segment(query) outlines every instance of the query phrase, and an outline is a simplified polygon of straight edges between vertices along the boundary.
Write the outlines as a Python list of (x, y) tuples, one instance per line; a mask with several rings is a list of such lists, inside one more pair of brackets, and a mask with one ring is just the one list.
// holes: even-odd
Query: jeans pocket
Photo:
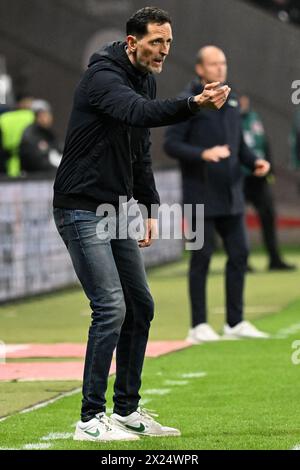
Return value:
[(59, 232), (62, 228), (63, 228), (65, 220), (63, 210), (58, 208), (54, 208), (53, 212), (53, 216), (55, 223), (56, 226)]

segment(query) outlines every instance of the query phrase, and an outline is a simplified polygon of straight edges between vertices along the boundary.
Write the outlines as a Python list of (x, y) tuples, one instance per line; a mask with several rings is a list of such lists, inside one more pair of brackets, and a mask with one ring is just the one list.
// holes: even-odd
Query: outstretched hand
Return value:
[(225, 103), (231, 90), (231, 88), (226, 85), (220, 86), (220, 82), (215, 82), (205, 85), (204, 89), (202, 93), (194, 97), (195, 102), (199, 105), (199, 107), (214, 109), (220, 109)]

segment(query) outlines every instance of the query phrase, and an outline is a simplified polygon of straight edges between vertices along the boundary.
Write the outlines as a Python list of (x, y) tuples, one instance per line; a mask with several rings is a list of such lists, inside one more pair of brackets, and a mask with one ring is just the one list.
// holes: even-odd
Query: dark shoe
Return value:
[(271, 262), (269, 265), (269, 270), (272, 271), (278, 270), (281, 271), (292, 271), (297, 269), (296, 265), (288, 264), (280, 260), (276, 262)]

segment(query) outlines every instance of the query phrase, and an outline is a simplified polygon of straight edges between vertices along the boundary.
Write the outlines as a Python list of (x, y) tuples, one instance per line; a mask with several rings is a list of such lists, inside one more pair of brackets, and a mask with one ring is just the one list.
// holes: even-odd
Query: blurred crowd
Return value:
[(26, 93), (18, 96), (12, 105), (0, 105), (0, 175), (6, 177), (13, 178), (29, 176), (33, 174), (42, 174), (53, 178), (60, 162), (62, 153), (62, 148), (58, 142), (53, 130), (53, 113), (50, 105), (47, 101), (34, 98)]
[(290, 22), (300, 24), (300, 4), (299, 0), (250, 0), (251, 3), (254, 3), (260, 7), (265, 8), (270, 11), (278, 17), (281, 21), (286, 22)]

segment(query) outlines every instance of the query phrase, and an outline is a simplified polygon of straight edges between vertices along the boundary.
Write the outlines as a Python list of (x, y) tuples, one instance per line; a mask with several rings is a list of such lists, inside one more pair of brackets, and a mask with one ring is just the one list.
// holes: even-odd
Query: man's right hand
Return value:
[(209, 84), (205, 85), (203, 92), (201, 94), (194, 96), (194, 100), (198, 105), (199, 107), (206, 108), (215, 109), (219, 109), (223, 106), (226, 101), (231, 90), (227, 85), (220, 86), (220, 82), (214, 82)]
[(203, 151), (201, 155), (202, 159), (208, 162), (218, 162), (223, 159), (228, 158), (230, 155), (230, 150), (228, 145), (225, 145), (221, 146), (216, 146), (211, 148), (204, 151)]

